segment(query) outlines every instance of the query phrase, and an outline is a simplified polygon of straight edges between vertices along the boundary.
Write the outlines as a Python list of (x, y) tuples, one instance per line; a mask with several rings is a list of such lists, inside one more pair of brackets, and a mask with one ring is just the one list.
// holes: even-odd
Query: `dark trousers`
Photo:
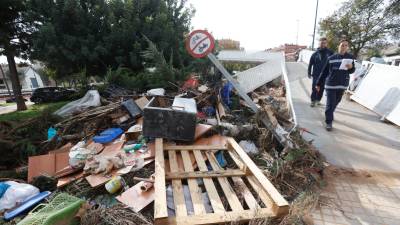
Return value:
[(318, 77), (312, 77), (313, 80), (312, 85), (311, 100), (312, 102), (317, 101), (321, 101), (323, 95), (324, 89), (324, 85), (321, 85), (319, 93), (318, 91), (317, 91), (315, 87), (317, 84)]
[(325, 114), (326, 118), (326, 122), (327, 124), (331, 124), (334, 119), (334, 112), (337, 106), (341, 100), (344, 92), (346, 90), (340, 89), (326, 89), (327, 102), (326, 107)]

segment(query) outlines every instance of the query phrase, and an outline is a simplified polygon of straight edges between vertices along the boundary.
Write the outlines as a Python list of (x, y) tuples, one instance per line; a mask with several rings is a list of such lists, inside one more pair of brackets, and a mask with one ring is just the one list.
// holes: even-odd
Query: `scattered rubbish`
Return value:
[(60, 193), (54, 197), (51, 201), (43, 207), (39, 209), (35, 209), (30, 212), (23, 220), (18, 223), (20, 225), (30, 225), (41, 224), (45, 225), (66, 224), (71, 224), (71, 222), (80, 209), (84, 201), (76, 197), (69, 195), (65, 193)]
[(243, 140), (239, 142), (240, 147), (242, 147), (245, 152), (249, 154), (258, 154), (259, 152), (259, 151), (254, 142), (246, 140)]
[(47, 132), (47, 140), (51, 140), (55, 135), (56, 137), (57, 131), (57, 130), (52, 127), (50, 127)]
[(64, 106), (60, 109), (53, 113), (59, 116), (64, 117), (70, 116), (74, 114), (82, 112), (91, 107), (96, 107), (101, 105), (100, 96), (98, 91), (96, 90), (89, 90), (85, 95), (85, 96), (80, 99), (77, 100), (69, 103)]
[(4, 182), (0, 182), (0, 198), (3, 196), (6, 191), (10, 186), (10, 185)]
[(154, 97), (149, 103), (144, 110), (143, 135), (147, 137), (159, 137), (168, 138), (174, 140), (193, 141), (195, 136), (196, 118), (197, 111), (196, 107), (196, 103), (194, 99), (180, 98), (174, 98), (174, 100), (163, 97)]
[(155, 179), (154, 175), (151, 176), (149, 181), (144, 181), (144, 182), (140, 187), (141, 190), (145, 192), (152, 188), (153, 188), (154, 183), (154, 179)]
[(111, 142), (123, 133), (123, 130), (119, 128), (110, 128), (102, 132), (97, 136), (95, 136), (93, 137), (93, 141), (97, 143), (102, 143), (102, 144)]
[(216, 153), (215, 156), (217, 160), (219, 165), (223, 168), (227, 166), (227, 163), (223, 153), (223, 151), (220, 151)]
[(129, 113), (132, 118), (136, 118), (140, 116), (142, 112), (138, 105), (132, 100), (134, 99), (129, 99), (129, 100), (122, 102), (122, 104)]
[(57, 180), (55, 177), (46, 175), (39, 175), (41, 176), (34, 177), (31, 183), (34, 186), (38, 188), (41, 192), (46, 191), (55, 191), (57, 188)]
[(33, 156), (28, 158), (28, 182), (32, 181), (34, 177), (42, 175), (46, 175), (53, 176), (57, 171), (62, 169), (68, 166), (69, 164), (69, 153), (67, 152), (60, 152), (62, 153), (58, 153), (54, 154), (52, 153), (45, 155)]
[(164, 96), (165, 94), (165, 89), (161, 88), (156, 88), (158, 89), (152, 89), (147, 91), (147, 95), (152, 96)]
[(223, 87), (220, 94), (223, 102), (226, 106), (231, 107), (232, 103), (231, 96), (231, 92), (232, 92), (234, 87), (233, 86), (230, 82), (227, 82)]
[(136, 105), (143, 111), (144, 107), (149, 103), (149, 100), (144, 96), (141, 97), (135, 100)]
[(9, 186), (3, 195), (0, 199), (0, 212), (4, 210), (6, 210), (10, 209), (23, 202), (27, 200), (33, 196), (39, 193), (39, 189), (29, 184), (20, 183), (12, 181), (6, 181), (5, 184), (9, 185)]
[(5, 212), (4, 215), (4, 219), (6, 220), (10, 220), (19, 215), (26, 212), (33, 207), (38, 204), (50, 195), (52, 193), (49, 191), (44, 191), (46, 192), (42, 192), (35, 195), (21, 203), (18, 207), (10, 211)]
[(139, 212), (145, 207), (154, 201), (155, 194), (155, 190), (154, 188), (150, 188), (150, 189), (146, 191), (142, 191), (141, 188), (145, 182), (141, 181), (131, 188), (130, 188), (124, 192), (119, 196), (116, 197), (117, 200), (126, 205), (130, 208), (135, 212)]
[(92, 156), (86, 159), (86, 162), (84, 168), (84, 172), (90, 174), (97, 174), (101, 173), (105, 174), (109, 174), (112, 170), (117, 169), (124, 167), (124, 159), (122, 155), (121, 154), (117, 154), (114, 156), (104, 156), (100, 155)]
[(197, 90), (202, 93), (206, 93), (209, 89), (206, 85), (202, 85), (200, 86), (199, 86)]
[(136, 140), (138, 139), (142, 132), (142, 125), (137, 124), (129, 128), (127, 132), (126, 131), (125, 135), (127, 141)]
[(121, 176), (114, 176), (112, 179), (105, 184), (105, 189), (111, 194), (113, 194), (120, 190), (122, 187), (126, 186), (126, 184), (124, 180)]

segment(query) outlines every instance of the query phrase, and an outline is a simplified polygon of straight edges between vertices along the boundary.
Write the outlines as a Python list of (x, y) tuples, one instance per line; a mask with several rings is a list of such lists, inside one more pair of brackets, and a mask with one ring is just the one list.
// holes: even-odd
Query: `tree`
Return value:
[(385, 0), (350, 0), (342, 4), (344, 5), (332, 14), (320, 22), (320, 34), (328, 38), (328, 46), (333, 49), (336, 49), (341, 38), (349, 39), (351, 51), (355, 57), (358, 57), (360, 51), (365, 48), (372, 48), (377, 45), (381, 45), (387, 42), (388, 37), (394, 29), (398, 29), (400, 25), (398, 22), (399, 14), (391, 16), (385, 14), (387, 5), (385, 4)]
[(21, 91), (21, 86), (17, 72), (16, 65), (14, 57), (21, 57), (26, 59), (29, 54), (30, 38), (35, 26), (28, 18), (26, 15), (26, 9), (27, 1), (23, 0), (3, 0), (0, 10), (0, 55), (4, 54), (7, 58), (14, 96), (15, 96), (17, 105), (17, 110), (27, 110)]
[(31, 0), (35, 2), (34, 10), (41, 21), (42, 25), (34, 37), (33, 57), (43, 62), (50, 68), (56, 71), (58, 77), (62, 78), (86, 69), (87, 74), (104, 76), (109, 68), (115, 70), (120, 67), (124, 67), (138, 74), (144, 70), (146, 61), (141, 53), (149, 46), (144, 36), (147, 36), (157, 47), (163, 53), (166, 60), (171, 61), (176, 68), (180, 68), (191, 62), (183, 46), (184, 39), (189, 30), (190, 21), (194, 12), (192, 8), (185, 6), (187, 0), (58, 0)]

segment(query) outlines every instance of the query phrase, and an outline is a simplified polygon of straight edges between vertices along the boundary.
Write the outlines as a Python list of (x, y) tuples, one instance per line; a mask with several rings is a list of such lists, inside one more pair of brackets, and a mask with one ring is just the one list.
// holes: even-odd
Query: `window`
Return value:
[(5, 89), (6, 87), (6, 83), (5, 85), (4, 79), (0, 78), (0, 89)]
[(396, 66), (400, 66), (400, 59), (397, 60), (396, 59), (394, 65)]

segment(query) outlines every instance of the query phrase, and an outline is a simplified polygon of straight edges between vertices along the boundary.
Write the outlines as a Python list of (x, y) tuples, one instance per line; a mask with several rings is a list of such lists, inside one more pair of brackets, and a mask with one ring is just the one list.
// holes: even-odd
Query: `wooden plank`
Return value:
[(249, 208), (252, 209), (256, 209), (260, 208), (260, 207), (253, 195), (248, 188), (242, 179), (243, 178), (237, 177), (232, 177), (232, 179), (235, 184), (239, 190)]
[(239, 156), (244, 163), (251, 172), (260, 183), (262, 187), (265, 189), (272, 199), (274, 203), (278, 207), (276, 213), (281, 214), (287, 213), (289, 206), (288, 208), (288, 203), (273, 185), (265, 176), (262, 172), (244, 151), (233, 138), (228, 138), (228, 143), (230, 148), (234, 150)]
[(246, 177), (251, 186), (252, 186), (255, 191), (256, 189), (259, 198), (265, 205), (267, 207), (271, 209), (272, 209), (275, 207), (272, 199), (268, 193), (263, 188), (259, 188), (261, 187), (261, 185), (254, 176), (248, 176)]
[(146, 182), (144, 182), (143, 181), (138, 183), (124, 192), (120, 195), (116, 197), (116, 199), (126, 205), (134, 211), (139, 212), (148, 205), (152, 202), (154, 201), (155, 190), (156, 189), (152, 188), (147, 191), (143, 191), (139, 188)]
[[(192, 172), (194, 171), (188, 172), (168, 173), (166, 175), (166, 180), (175, 179), (179, 179), (198, 178), (204, 178), (204, 177), (208, 178), (223, 177), (242, 176), (246, 175), (243, 171), (239, 170), (221, 170), (219, 171), (200, 171)], [(182, 151), (182, 153), (184, 152), (189, 153), (186, 151)], [(185, 162), (185, 158), (184, 161), (182, 162)]]
[(163, 144), (163, 139), (161, 138), (156, 138), (155, 143), (155, 182), (154, 187), (156, 191), (155, 193), (154, 214), (155, 219), (160, 218), (164, 218), (168, 217), (167, 206), (166, 194), (165, 177), (165, 167), (164, 163)]
[[(225, 195), (227, 200), (233, 211), (239, 211), (243, 210), (243, 207), (240, 202), (237, 196), (226, 177), (220, 177), (218, 178), (217, 178)], [(212, 167), (214, 171), (218, 171), (222, 169), (219, 164), (213, 153), (207, 152), (206, 154)]]
[[(172, 184), (173, 194), (175, 209), (175, 213), (177, 217), (184, 216), (188, 215), (187, 214), (186, 206), (185, 203), (185, 199), (183, 193), (183, 189), (181, 180), (172, 180)], [(175, 151), (169, 151), (168, 153), (169, 157), (170, 171), (173, 172), (177, 172), (179, 171), (179, 167), (177, 161), (177, 156)]]
[(188, 150), (192, 151), (193, 150), (227, 150), (226, 146), (212, 145), (166, 145), (165, 147), (164, 145), (164, 150)]
[[(221, 213), (225, 212), (225, 210), (217, 191), (211, 178), (204, 178), (203, 180), (209, 199), (213, 209), (214, 213)], [(198, 150), (194, 150), (193, 152), (198, 166), (200, 171), (208, 171), (208, 169), (206, 165), (203, 157), (200, 151)]]
[(229, 223), (233, 221), (236, 223), (241, 224), (248, 221), (252, 219), (265, 218), (272, 217), (274, 216), (270, 209), (262, 208), (264, 209), (251, 210), (233, 211), (223, 213), (219, 213), (207, 214), (206, 216), (202, 215), (194, 215), (183, 217), (171, 217), (161, 222), (156, 220), (156, 224), (170, 224), (183, 225), (216, 224), (222, 224)]
[[(190, 192), (195, 215), (205, 214), (206, 212), (203, 202), (202, 198), (202, 194), (201, 190), (198, 185), (197, 180), (198, 179), (189, 179), (187, 180)], [(185, 169), (185, 171), (188, 171), (189, 173), (194, 171), (189, 152), (185, 151), (181, 151), (181, 153)]]

